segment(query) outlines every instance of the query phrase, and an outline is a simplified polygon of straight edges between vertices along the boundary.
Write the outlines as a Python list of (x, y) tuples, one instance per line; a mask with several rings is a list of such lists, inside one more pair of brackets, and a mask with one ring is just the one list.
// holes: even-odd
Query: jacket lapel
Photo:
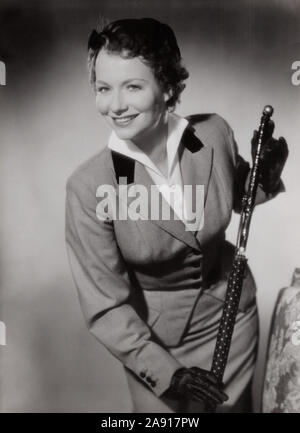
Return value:
[[(201, 129), (201, 123), (197, 132), (190, 124), (187, 128), (182, 138), (180, 153), (180, 162), (183, 181), (183, 185), (204, 185), (204, 208), (206, 202), (211, 174), (213, 158), (213, 149), (207, 144), (204, 145), (206, 138)], [(194, 233), (195, 237), (198, 233), (196, 230)]]
[[(192, 232), (186, 230), (184, 223), (179, 219), (175, 215), (172, 206), (171, 208), (160, 192), (158, 193), (160, 198), (161, 214), (159, 219), (151, 219), (150, 221), (155, 224), (173, 236), (182, 241), (191, 247), (200, 250), (200, 247), (197, 241)], [(153, 181), (141, 163), (136, 162), (135, 175), (135, 184), (142, 184), (147, 188), (148, 192), (148, 197), (151, 198), (151, 185), (153, 189)], [(171, 217), (167, 219), (162, 219), (161, 215), (166, 215)], [(151, 211), (150, 206), (150, 198), (149, 201), (149, 210), (148, 214), (149, 216)]]

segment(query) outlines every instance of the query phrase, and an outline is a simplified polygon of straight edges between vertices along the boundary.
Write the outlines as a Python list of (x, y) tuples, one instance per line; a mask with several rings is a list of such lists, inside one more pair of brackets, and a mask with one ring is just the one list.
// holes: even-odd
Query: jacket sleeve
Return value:
[(152, 340), (150, 329), (130, 304), (131, 286), (125, 263), (120, 252), (115, 238), (113, 221), (101, 221), (97, 219), (96, 212), (97, 201), (92, 189), (80, 180), (71, 177), (67, 184), (66, 207), (66, 241), (68, 256), (74, 280), (76, 284), (83, 313), (90, 331), (108, 350), (150, 387), (157, 396), (161, 395), (169, 386), (173, 373), (182, 366), (167, 350)]
[[(230, 126), (225, 122), (227, 130), (228, 138), (233, 158), (234, 166), (234, 196), (233, 209), (235, 212), (240, 213), (242, 209), (242, 200), (244, 195), (247, 190), (250, 178), (250, 167), (249, 163), (244, 160), (239, 154), (237, 144), (234, 137), (234, 134)], [(285, 192), (285, 188), (283, 183), (281, 179), (278, 189), (273, 193), (269, 194), (264, 191), (259, 184), (258, 187), (255, 201), (255, 205), (258, 205), (270, 200), (275, 197), (281, 192)]]

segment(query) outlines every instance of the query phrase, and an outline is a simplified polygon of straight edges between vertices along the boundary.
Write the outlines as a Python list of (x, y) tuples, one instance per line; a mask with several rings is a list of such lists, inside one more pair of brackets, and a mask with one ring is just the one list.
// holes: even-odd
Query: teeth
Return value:
[(134, 118), (136, 116), (127, 116), (129, 117), (125, 117), (120, 119), (115, 118), (114, 120), (117, 122), (122, 122), (120, 123), (125, 122), (126, 122)]

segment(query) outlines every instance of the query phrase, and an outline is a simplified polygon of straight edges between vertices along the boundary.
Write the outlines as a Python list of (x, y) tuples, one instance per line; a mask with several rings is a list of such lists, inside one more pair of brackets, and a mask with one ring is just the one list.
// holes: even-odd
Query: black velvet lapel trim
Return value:
[(184, 132), (181, 140), (181, 144), (185, 147), (191, 152), (194, 153), (198, 151), (204, 146), (200, 139), (195, 136), (194, 131), (195, 133), (195, 129), (190, 123), (186, 128)]
[(113, 163), (116, 176), (116, 178), (119, 185), (120, 181), (120, 177), (126, 177), (127, 179), (127, 184), (129, 184), (134, 182), (134, 176), (135, 160), (124, 155), (116, 152), (112, 150), (111, 152), (112, 154)]

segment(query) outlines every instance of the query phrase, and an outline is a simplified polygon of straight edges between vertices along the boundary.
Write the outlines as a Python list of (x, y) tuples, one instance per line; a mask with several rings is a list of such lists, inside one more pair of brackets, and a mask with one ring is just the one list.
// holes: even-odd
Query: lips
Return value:
[(138, 115), (139, 114), (135, 114), (137, 115), (125, 116), (118, 118), (114, 117), (112, 118), (115, 124), (119, 126), (122, 126), (127, 125), (133, 121)]

